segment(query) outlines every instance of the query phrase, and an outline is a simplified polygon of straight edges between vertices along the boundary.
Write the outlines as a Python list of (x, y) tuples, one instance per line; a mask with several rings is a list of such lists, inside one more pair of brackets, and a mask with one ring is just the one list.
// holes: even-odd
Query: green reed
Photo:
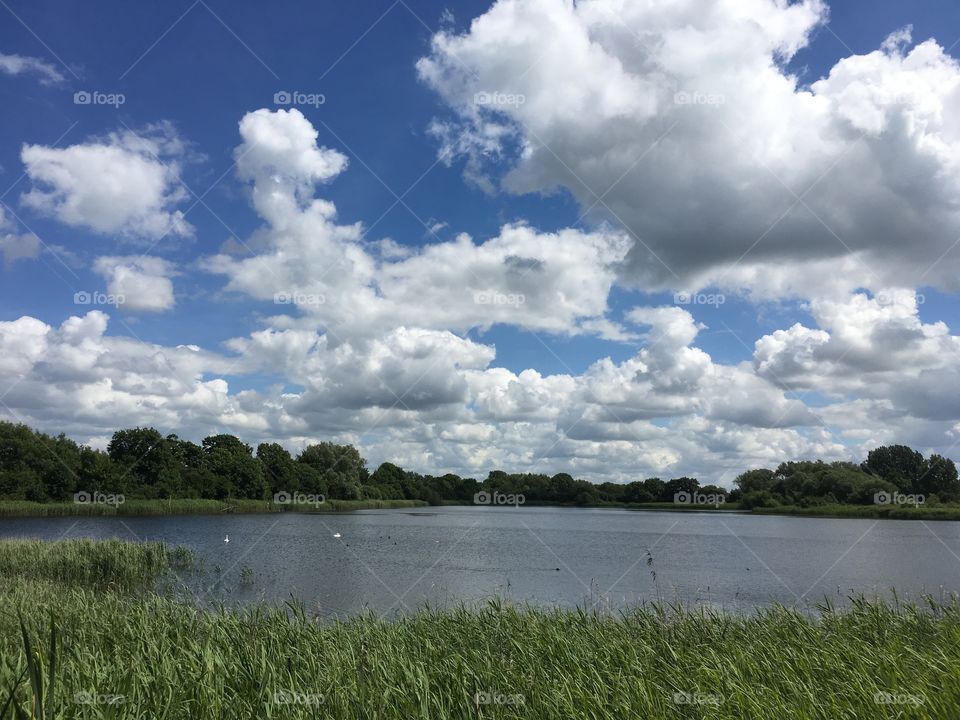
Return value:
[[(385, 619), (369, 614), (333, 623), (321, 622), (301, 606), (206, 611), (152, 594), (98, 591), (90, 586), (87, 572), (29, 575), (22, 563), (0, 564), (0, 711), (11, 687), (15, 704), (28, 711), (35, 699), (27, 674), (56, 693), (45, 692), (44, 709), (57, 718), (377, 718), (383, 720), (419, 718), (821, 718), (825, 720), (872, 718), (955, 718), (960, 707), (960, 608), (956, 604), (919, 606), (856, 601), (845, 611), (826, 606), (814, 617), (778, 606), (744, 616), (653, 605), (618, 614), (524, 608), (493, 602), (479, 608), (424, 609), (415, 615)], [(141, 563), (139, 575), (158, 551), (105, 552)], [(63, 546), (64, 561), (89, 567), (75, 546)], [(51, 680), (52, 653), (46, 647), (59, 647)], [(15, 717), (13, 703), (1, 719)], [(56, 567), (47, 556), (38, 567)]]

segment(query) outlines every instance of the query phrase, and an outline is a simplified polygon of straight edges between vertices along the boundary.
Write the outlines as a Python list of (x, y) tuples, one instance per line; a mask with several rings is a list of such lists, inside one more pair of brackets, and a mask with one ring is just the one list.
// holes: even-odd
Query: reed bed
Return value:
[(366, 509), (383, 509), (426, 506), (427, 502), (416, 500), (341, 500), (331, 499), (320, 505), (301, 506), (275, 503), (271, 501), (255, 500), (169, 499), (128, 499), (121, 504), (105, 504), (62, 502), (39, 502), (0, 500), (0, 517), (117, 516), (198, 515), (236, 513), (310, 512), (339, 512)]
[[(13, 705), (57, 718), (376, 718), (382, 720), (421, 718), (821, 718), (825, 720), (872, 718), (956, 718), (960, 700), (960, 609), (955, 605), (909, 606), (858, 601), (841, 613), (826, 605), (816, 619), (778, 606), (745, 617), (653, 605), (619, 614), (525, 608), (494, 602), (478, 609), (424, 610), (414, 616), (389, 619), (366, 615), (331, 624), (319, 622), (299, 603), (283, 607), (207, 611), (153, 594), (104, 593), (91, 589), (83, 572), (74, 583), (29, 578), (0, 569), (0, 719), (15, 718)], [(12, 704), (3, 712), (4, 688), (16, 687)]]
[(184, 548), (170, 548), (160, 543), (136, 543), (119, 540), (98, 540), (72, 539), (53, 543), (39, 540), (0, 540), (0, 577), (8, 583), (37, 579), (54, 581), (58, 583), (98, 589), (115, 589), (126, 592), (139, 588), (149, 588), (158, 578), (171, 569), (190, 566), (194, 562), (192, 554)]
[(767, 514), (824, 517), (860, 518), (869, 519), (927, 520), (940, 520), (955, 521), (960, 520), (960, 506), (953, 504), (935, 504), (914, 506), (910, 505), (852, 505), (832, 504), (807, 507), (791, 506), (783, 506), (768, 508), (756, 508), (752, 512), (758, 514)]

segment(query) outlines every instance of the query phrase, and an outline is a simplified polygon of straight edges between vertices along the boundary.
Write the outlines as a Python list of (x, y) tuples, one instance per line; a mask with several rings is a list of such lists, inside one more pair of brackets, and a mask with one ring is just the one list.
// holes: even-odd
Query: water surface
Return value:
[(193, 598), (200, 602), (281, 602), (294, 597), (320, 616), (349, 615), (365, 609), (386, 614), (409, 611), (425, 605), (475, 604), (495, 597), (547, 606), (617, 608), (653, 600), (707, 605), (739, 612), (776, 602), (808, 608), (826, 597), (842, 605), (851, 594), (888, 597), (894, 587), (901, 598), (918, 599), (925, 594), (944, 599), (960, 591), (960, 522), (812, 518), (700, 513), (557, 508), (442, 507), (344, 513), (105, 518), (0, 519), (0, 537), (25, 536), (48, 539), (84, 537), (159, 541), (191, 548), (202, 561), (204, 572), (182, 574)]

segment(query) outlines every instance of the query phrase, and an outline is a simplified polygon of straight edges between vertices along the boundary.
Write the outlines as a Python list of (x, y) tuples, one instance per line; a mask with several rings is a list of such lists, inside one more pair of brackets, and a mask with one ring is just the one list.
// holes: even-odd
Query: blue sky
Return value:
[[(244, 116), (263, 107), (273, 113), (289, 109), (274, 102), (275, 93), (286, 91), (323, 95), (323, 104), (296, 106), (317, 134), (316, 145), (339, 152), (347, 159), (348, 169), (310, 185), (313, 196), (334, 202), (340, 225), (364, 224), (363, 243), (391, 238), (416, 256), (429, 247), (453, 242), (459, 233), (468, 233), (477, 245), (500, 235), (502, 226), (517, 222), (547, 234), (572, 228), (584, 234), (628, 231), (632, 247), (610, 288), (599, 297), (607, 306), (602, 316), (622, 332), (588, 330), (582, 315), (570, 319), (565, 329), (552, 332), (536, 321), (493, 321), (490, 327), (466, 320), (422, 323), (431, 332), (451, 332), (495, 351), (496, 358), (481, 364), (487, 369), (501, 367), (516, 375), (529, 368), (545, 377), (563, 375), (584, 379), (597, 362), (608, 356), (629, 382), (631, 361), (655, 378), (670, 376), (668, 398), (652, 402), (652, 388), (642, 390), (654, 408), (672, 406), (674, 395), (687, 380), (688, 366), (656, 369), (656, 363), (639, 356), (666, 322), (692, 322), (695, 337), (677, 345), (677, 354), (695, 348), (708, 355), (712, 374), (716, 367), (752, 366), (751, 383), (762, 376), (763, 390), (782, 402), (803, 398), (808, 408), (832, 407), (835, 414), (825, 422), (797, 419), (795, 425), (764, 421), (786, 436), (757, 438), (752, 444), (740, 439), (740, 433), (765, 424), (746, 420), (747, 410), (717, 410), (716, 390), (692, 389), (691, 412), (665, 411), (635, 406), (629, 389), (617, 400), (619, 433), (634, 422), (669, 426), (699, 418), (713, 424), (720, 448), (688, 461), (689, 448), (708, 442), (700, 435), (689, 435), (689, 445), (673, 446), (664, 458), (639, 424), (628, 430), (642, 446), (638, 463), (656, 472), (687, 468), (700, 471), (770, 460), (774, 454), (856, 456), (868, 442), (903, 439), (929, 450), (952, 451), (955, 420), (950, 409), (919, 421), (915, 410), (898, 405), (893, 370), (872, 367), (887, 390), (875, 391), (846, 379), (857, 374), (857, 367), (839, 367), (854, 356), (869, 370), (871, 353), (883, 353), (880, 335), (856, 339), (841, 327), (842, 304), (875, 300), (890, 287), (911, 293), (906, 311), (860, 323), (860, 330), (869, 334), (873, 323), (908, 323), (910, 327), (890, 326), (886, 341), (902, 332), (921, 343), (939, 342), (952, 349), (956, 341), (935, 330), (939, 322), (955, 330), (958, 317), (950, 244), (954, 220), (948, 197), (928, 200), (932, 204), (939, 202), (936, 238), (917, 242), (916, 250), (902, 249), (916, 240), (904, 231), (888, 239), (853, 236), (839, 225), (867, 227), (874, 215), (867, 210), (869, 200), (890, 208), (890, 200), (881, 194), (890, 188), (911, 205), (907, 216), (931, 197), (922, 184), (936, 178), (940, 188), (953, 187), (924, 164), (917, 177), (906, 180), (883, 163), (886, 156), (925, 146), (915, 138), (902, 147), (894, 136), (897, 123), (891, 114), (882, 129), (857, 125), (867, 139), (848, 154), (830, 155), (822, 166), (806, 168), (773, 152), (760, 165), (779, 177), (794, 197), (814, 180), (808, 208), (818, 232), (826, 228), (847, 251), (834, 248), (820, 252), (814, 239), (806, 252), (805, 218), (789, 216), (761, 245), (771, 253), (745, 277), (736, 275), (754, 260), (738, 261), (740, 237), (747, 248), (757, 235), (749, 217), (754, 211), (745, 200), (742, 216), (732, 212), (729, 224), (717, 229), (716, 215), (704, 208), (701, 230), (679, 237), (657, 229), (698, 221), (699, 207), (709, 202), (691, 191), (687, 209), (663, 213), (663, 204), (678, 196), (675, 187), (705, 187), (691, 181), (697, 170), (662, 180), (664, 198), (656, 195), (663, 171), (644, 176), (644, 159), (622, 171), (611, 159), (609, 168), (596, 167), (617, 155), (638, 156), (634, 140), (649, 131), (657, 138), (673, 116), (660, 110), (641, 121), (642, 111), (631, 111), (607, 126), (608, 117), (569, 117), (560, 109), (554, 119), (541, 112), (536, 119), (509, 111), (478, 114), (458, 103), (477, 89), (499, 90), (490, 78), (503, 82), (505, 66), (517, 52), (516, 85), (526, 90), (526, 108), (553, 93), (559, 104), (567, 88), (535, 64), (532, 72), (511, 37), (496, 37), (497, 28), (470, 26), (471, 19), (518, 11), (514, 3), (464, 2), (452, 7), (442, 2), (374, 2), (355, 4), (277, 2), (269, 6), (212, 0), (137, 4), (102, 2), (96, 10), (42, 0), (28, 3), (6, 0), (0, 8), (0, 55), (32, 59), (38, 66), (0, 73), (0, 88), (6, 101), (0, 104), (0, 120), (4, 141), (0, 146), (0, 183), (8, 233), (37, 236), (42, 244), (35, 256), (5, 261), (0, 288), (0, 322), (12, 323), (27, 315), (56, 330), (68, 317), (98, 308), (109, 316), (108, 337), (129, 337), (154, 349), (193, 344), (221, 358), (237, 358), (237, 350), (227, 342), (267, 328), (280, 332), (287, 329), (270, 319), (278, 313), (277, 306), (250, 290), (227, 289), (230, 274), (209, 272), (204, 264), (233, 239), (248, 246), (237, 257), (248, 257), (279, 240), (254, 241), (265, 225), (264, 216), (250, 204), (251, 176), (239, 177), (234, 150), (243, 142), (237, 125)], [(164, 159), (176, 177), (167, 190), (181, 195), (165, 209), (181, 210), (192, 229), (190, 234), (155, 236), (97, 230), (88, 221), (65, 222), (63, 206), (42, 208), (24, 196), (35, 188), (50, 190), (50, 182), (24, 160), (24, 145), (60, 149), (87, 144), (110, 145), (109, 133), (157, 134), (157, 123), (169, 123), (161, 133), (168, 140), (175, 137), (179, 147)], [(797, 46), (779, 36), (774, 19), (758, 34), (770, 34), (769, 63), (783, 77), (796, 76), (794, 98), (806, 93), (831, 99), (837, 117), (864, 123), (862, 111), (841, 88), (814, 86), (854, 55), (869, 58), (879, 69), (858, 67), (854, 73), (862, 87), (877, 88), (895, 75), (884, 63), (881, 47), (890, 34), (911, 25), (911, 37), (892, 46), (887, 56), (904, 74), (915, 71), (909, 58), (910, 50), (932, 37), (941, 53), (928, 72), (951, 72), (948, 58), (960, 55), (960, 9), (952, 2), (929, 0), (921, 2), (836, 2), (827, 9), (810, 0), (805, 4), (818, 19), (788, 22), (810, 22)], [(321, 419), (285, 425), (280, 420), (244, 421), (231, 429), (251, 441), (273, 436), (292, 444), (327, 435), (371, 444), (371, 454), (383, 456), (393, 451), (412, 464), (436, 463), (446, 469), (477, 469), (505, 443), (514, 443), (525, 422), (555, 426), (530, 447), (513, 447), (504, 454), (518, 462), (550, 462), (555, 444), (577, 456), (576, 443), (557, 431), (559, 418), (502, 416), (490, 410), (482, 418), (461, 416), (464, 410), (477, 410), (476, 378), (466, 380), (472, 390), (458, 400), (458, 411), (444, 398), (431, 405), (430, 417), (417, 416), (417, 432), (412, 431), (409, 417), (392, 419), (362, 439), (370, 420), (327, 424)], [(518, 22), (560, 21), (567, 30), (582, 22), (586, 33), (605, 54), (633, 72), (631, 88), (672, 73), (674, 87), (709, 91), (708, 81), (720, 87), (742, 70), (747, 78), (755, 59), (736, 56), (734, 50), (708, 50), (732, 54), (726, 75), (699, 77), (679, 55), (657, 57), (659, 75), (649, 74), (650, 57), (628, 56), (649, 41), (653, 46), (676, 30), (666, 9), (654, 24), (625, 12), (616, 24), (602, 25), (589, 18), (583, 2), (578, 12), (570, 3), (528, 2)], [(160, 311), (78, 306), (74, 301), (75, 292), (108, 291), (108, 277), (98, 258), (128, 258), (142, 255), (159, 258), (168, 265), (159, 273), (172, 283), (175, 301)], [(218, 361), (187, 371), (200, 383), (223, 377), (231, 386), (223, 403), (241, 402), (230, 395), (246, 390), (267, 397), (274, 387), (296, 394), (315, 381), (324, 392), (344, 391), (336, 378), (311, 375), (311, 381), (262, 360), (222, 365)], [(781, 356), (763, 366), (755, 342), (796, 326), (833, 335), (840, 347), (816, 360), (832, 378), (827, 383), (808, 368), (804, 379), (779, 377), (769, 366), (791, 373), (793, 365)], [(156, 409), (158, 400), (140, 400), (141, 415), (109, 412), (111, 400), (104, 400), (102, 417), (93, 409), (87, 414), (90, 430), (54, 408), (7, 407), (7, 414), (54, 430), (63, 427), (83, 441), (107, 434), (111, 417), (150, 422), (177, 422)], [(424, 309), (408, 302), (409, 315), (374, 329), (329, 325), (330, 319), (305, 317), (294, 307), (279, 308), (297, 319), (296, 331), (311, 330), (350, 345), (353, 331), (365, 336), (356, 342), (357, 352), (398, 325), (417, 327)], [(852, 186), (836, 174), (851, 178), (869, 175), (851, 164), (865, 145), (880, 172), (891, 173), (838, 210), (828, 201)], [(495, 153), (482, 155), (482, 163), (496, 187), (492, 193), (469, 176), (477, 132), (509, 127)], [(494, 429), (476, 433), (488, 439), (460, 449), (429, 447), (430, 439), (442, 433), (443, 422)], [(623, 459), (604, 466), (602, 446), (609, 433), (599, 429), (583, 442), (591, 443), (581, 471), (623, 478), (626, 471)], [(562, 168), (596, 181), (597, 189), (616, 186), (607, 204), (584, 213), (592, 203)], [(853, 278), (843, 288), (810, 288), (827, 277), (824, 266), (845, 274), (859, 262), (871, 272), (863, 281)], [(718, 122), (714, 149), (736, 158), (742, 149), (729, 145), (738, 116), (724, 115)], [(739, 17), (717, 17), (715, 27), (702, 27), (703, 38), (735, 38), (747, 21)], [(188, 434), (204, 434), (204, 428), (225, 423), (222, 405), (212, 416), (182, 410)], [(9, 371), (10, 383), (54, 382), (65, 373), (33, 378), (44, 361), (38, 354), (28, 369), (19, 365)], [(768, 122), (752, 135), (758, 137), (770, 127), (770, 146), (780, 143), (775, 98), (768, 105), (759, 99), (752, 115), (771, 114)], [(938, 261), (937, 272), (899, 271), (896, 247), (911, 255)], [(125, 101), (120, 106), (75, 104), (75, 92), (121, 93)], [(716, 163), (716, 154), (703, 150), (711, 133), (692, 129), (690, 145), (676, 144), (682, 152), (704, 153), (703, 164)], [(947, 122), (926, 131), (946, 148), (952, 148), (954, 128)], [(610, 96), (639, 109), (638, 99), (623, 100), (623, 89), (611, 76), (592, 79), (597, 86), (610, 82)], [(875, 428), (865, 428), (860, 414), (870, 402), (885, 420)], [(678, 291), (692, 291), (696, 297), (722, 295), (723, 303), (677, 302)], [(556, 130), (548, 149), (523, 160), (523, 145), (535, 145)], [(446, 122), (462, 143), (454, 147), (430, 128)], [(724, 193), (730, 189), (743, 161), (739, 156), (723, 174)], [(634, 308), (669, 308), (671, 315), (640, 314), (649, 321), (629, 320)], [(776, 180), (745, 173), (742, 196), (758, 182), (776, 187)], [(359, 412), (385, 410), (382, 404), (350, 400), (344, 406)], [(823, 148), (835, 140), (839, 121), (824, 119)], [(541, 56), (555, 57), (550, 42), (564, 44), (564, 36), (536, 38), (543, 46)], [(787, 18), (786, 4), (757, 0), (771, 15)], [(915, 370), (944, 383), (940, 366), (914, 365)], [(641, 242), (655, 251), (669, 275), (638, 251)], [(577, 73), (586, 73), (588, 65), (576, 65), (571, 49), (570, 86), (578, 87)], [(743, 99), (727, 87), (722, 114)], [(806, 289), (789, 288), (791, 275), (813, 278)], [(773, 268), (786, 272), (774, 289), (764, 285)], [(590, 276), (569, 275), (569, 283), (592, 288)], [(571, 417), (597, 419), (581, 407), (563, 410)], [(652, 149), (651, 162), (676, 134), (662, 143), (645, 141)], [(956, 96), (935, 97), (947, 114)], [(718, 250), (726, 240), (711, 237), (715, 229), (730, 241), (731, 252)], [(630, 32), (636, 42), (618, 44), (617, 33)], [(446, 46), (430, 46), (434, 36), (453, 38)], [(622, 151), (607, 140), (624, 131)], [(788, 340), (808, 349), (798, 331)], [(905, 104), (923, 108), (922, 100), (911, 97)], [(897, 81), (909, 88), (918, 85), (908, 77)], [(910, 158), (900, 155), (897, 167), (909, 166)], [(617, 454), (629, 458), (629, 449), (617, 446)], [(944, 172), (952, 171), (950, 163), (941, 157)], [(424, 70), (424, 58), (438, 74)], [(690, 433), (704, 432), (692, 423)], [(643, 123), (632, 129), (623, 122)], [(704, 183), (717, 181), (706, 173)], [(572, 34), (569, 47), (578, 47)], [(479, 77), (487, 86), (474, 85)], [(464, 363), (453, 358), (454, 368)]]

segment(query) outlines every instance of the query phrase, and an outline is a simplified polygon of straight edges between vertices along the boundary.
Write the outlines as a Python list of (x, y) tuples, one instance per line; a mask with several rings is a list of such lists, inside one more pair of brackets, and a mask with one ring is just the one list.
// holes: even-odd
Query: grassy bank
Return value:
[(150, 587), (155, 579), (170, 569), (190, 566), (194, 562), (192, 554), (184, 548), (171, 548), (159, 543), (136, 543), (119, 540), (92, 540), (73, 539), (54, 542), (35, 540), (0, 540), (0, 577), (6, 583), (40, 580), (53, 581), (64, 586), (75, 586), (97, 590), (112, 589), (127, 592), (139, 588)]
[(756, 514), (787, 515), (813, 517), (863, 518), (922, 520), (960, 520), (960, 505), (921, 505), (917, 506), (905, 505), (841, 505), (837, 504), (808, 507), (790, 506), (782, 506), (771, 508), (756, 508), (751, 511)]
[(167, 499), (144, 500), (139, 499), (129, 499), (118, 505), (65, 502), (52, 502), (42, 503), (23, 501), (0, 501), (0, 517), (117, 516), (186, 515), (237, 513), (308, 512), (339, 512), (366, 509), (404, 508), (426, 506), (425, 502), (417, 500), (339, 500), (331, 499), (319, 505), (280, 504), (269, 501), (245, 500)]
[[(734, 512), (748, 513), (760, 515), (784, 515), (814, 517), (937, 520), (960, 520), (960, 505), (950, 504), (924, 505), (874, 505), (830, 504), (805, 507), (788, 505), (766, 508), (743, 508), (740, 503), (730, 502), (717, 505), (695, 505), (666, 502), (640, 503), (607, 503), (587, 505), (578, 505), (536, 502), (524, 504), (529, 507), (553, 507), (640, 510), (671, 512), (727, 513)], [(457, 503), (444, 503), (450, 505)]]
[[(382, 718), (784, 718), (954, 718), (960, 703), (960, 607), (916, 608), (858, 602), (847, 612), (826, 611), (817, 620), (780, 608), (747, 617), (646, 608), (615, 616), (578, 612), (532, 610), (493, 604), (479, 610), (429, 611), (388, 622), (372, 616), (321, 626), (300, 608), (204, 612), (169, 599), (136, 592), (94, 589), (103, 584), (87, 572), (64, 572), (64, 567), (89, 565), (77, 546), (61, 542), (42, 551), (31, 549), (33, 562), (15, 562), (16, 549), (0, 551), (0, 720), (16, 717), (1, 710), (8, 688), (16, 686), (15, 701), (26, 709), (39, 688), (47, 703), (51, 696), (44, 679), (54, 675), (51, 718)], [(160, 550), (126, 550), (118, 543), (103, 551), (115, 559), (142, 557), (141, 568), (164, 563)]]
[[(367, 509), (398, 509), (430, 506), (427, 502), (419, 500), (343, 500), (329, 499), (319, 505), (280, 504), (269, 501), (244, 500), (172, 499), (152, 500), (130, 499), (119, 505), (65, 502), (49, 502), (45, 503), (0, 500), (0, 517), (125, 516), (196, 515), (239, 513), (312, 512), (344, 512)], [(750, 512), (754, 514), (788, 515), (811, 517), (840, 517), (890, 519), (960, 520), (960, 505), (922, 505), (917, 507), (902, 505), (824, 505), (808, 507), (786, 506), (767, 508), (742, 509), (738, 503), (727, 503), (716, 506), (667, 503), (610, 503), (582, 506), (542, 503), (526, 503), (530, 507), (586, 507), (604, 509), (648, 510), (668, 512)], [(442, 505), (458, 505), (458, 503), (446, 502)]]

